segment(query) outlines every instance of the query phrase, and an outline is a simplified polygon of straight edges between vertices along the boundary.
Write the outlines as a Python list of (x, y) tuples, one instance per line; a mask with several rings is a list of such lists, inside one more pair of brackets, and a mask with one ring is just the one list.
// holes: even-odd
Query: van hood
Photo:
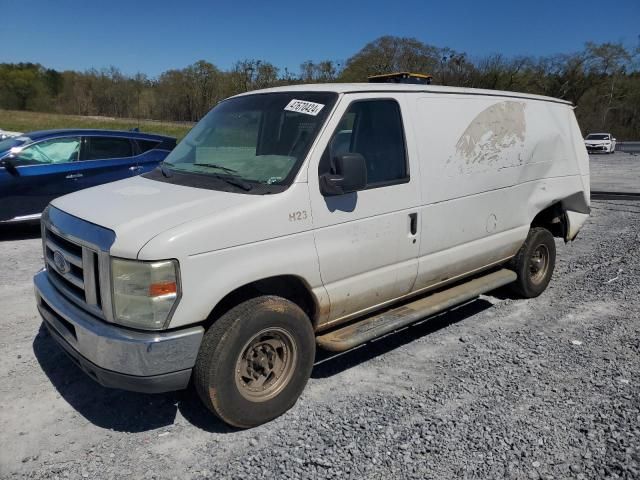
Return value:
[(262, 196), (236, 193), (180, 186), (138, 177), (105, 184), (60, 197), (52, 201), (52, 206), (79, 218), (112, 230), (116, 233), (116, 240), (111, 250), (112, 255), (135, 258), (142, 247), (150, 240), (159, 234), (177, 226), (199, 218), (233, 210), (243, 209), (262, 200)]

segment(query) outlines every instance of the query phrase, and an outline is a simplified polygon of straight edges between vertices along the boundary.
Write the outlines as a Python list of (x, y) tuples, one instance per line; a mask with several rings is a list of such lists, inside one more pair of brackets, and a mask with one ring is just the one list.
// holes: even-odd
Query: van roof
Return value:
[(238, 96), (255, 94), (285, 92), (319, 92), (352, 93), (380, 92), (433, 93), (468, 95), (474, 95), (500, 97), (519, 98), (551, 102), (564, 104), (572, 106), (571, 102), (553, 97), (517, 92), (482, 89), (441, 86), (435, 85), (398, 84), (396, 83), (325, 83), (321, 84), (304, 84), (276, 87), (242, 93)]

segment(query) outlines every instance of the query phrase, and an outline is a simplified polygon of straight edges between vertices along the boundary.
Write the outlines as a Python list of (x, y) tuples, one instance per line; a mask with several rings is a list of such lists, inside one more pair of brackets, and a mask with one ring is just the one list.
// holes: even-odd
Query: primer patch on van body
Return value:
[(523, 157), (522, 152), (524, 148), (526, 132), (525, 103), (514, 101), (504, 101), (495, 104), (480, 112), (467, 127), (456, 144), (455, 154), (447, 160), (447, 170), (454, 168), (452, 173), (463, 174), (468, 174), (517, 166), (523, 164)]

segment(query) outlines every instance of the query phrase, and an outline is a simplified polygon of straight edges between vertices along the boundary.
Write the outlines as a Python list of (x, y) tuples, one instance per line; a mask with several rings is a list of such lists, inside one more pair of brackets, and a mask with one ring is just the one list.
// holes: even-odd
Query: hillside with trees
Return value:
[(499, 54), (471, 59), (466, 53), (425, 44), (417, 39), (383, 36), (368, 44), (344, 62), (331, 60), (302, 62), (299, 72), (293, 73), (264, 60), (244, 60), (236, 62), (229, 70), (223, 70), (203, 59), (182, 69), (169, 70), (152, 79), (144, 74), (125, 75), (116, 67), (81, 72), (56, 70), (32, 63), (0, 64), (0, 108), (68, 114), (194, 122), (199, 119), (220, 100), (241, 92), (273, 86), (318, 82), (366, 82), (369, 75), (401, 71), (429, 73), (434, 76), (434, 84), (526, 92), (561, 98), (574, 102), (579, 122), (583, 131), (611, 131), (621, 140), (640, 140), (640, 69), (638, 65), (639, 49), (629, 50), (619, 43), (587, 44), (581, 52), (542, 57), (521, 56), (507, 57)]

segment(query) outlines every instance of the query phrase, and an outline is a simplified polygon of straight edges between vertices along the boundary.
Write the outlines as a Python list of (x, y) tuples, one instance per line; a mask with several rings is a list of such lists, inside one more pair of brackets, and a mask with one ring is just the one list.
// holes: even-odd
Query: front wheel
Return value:
[(218, 319), (205, 333), (194, 371), (194, 384), (200, 398), (209, 409), (228, 424), (242, 428), (250, 428), (274, 419), (292, 407), (302, 392), (309, 378), (315, 357), (315, 338), (309, 318), (297, 305), (281, 297), (265, 296), (245, 301), (230, 310)]
[(514, 258), (511, 262), (511, 268), (515, 271), (518, 276), (517, 280), (512, 284), (512, 289), (515, 293), (524, 298), (533, 298), (538, 296), (547, 288), (553, 273), (555, 266), (556, 253), (555, 242), (553, 236), (547, 229), (538, 227), (530, 230), (525, 242)]

